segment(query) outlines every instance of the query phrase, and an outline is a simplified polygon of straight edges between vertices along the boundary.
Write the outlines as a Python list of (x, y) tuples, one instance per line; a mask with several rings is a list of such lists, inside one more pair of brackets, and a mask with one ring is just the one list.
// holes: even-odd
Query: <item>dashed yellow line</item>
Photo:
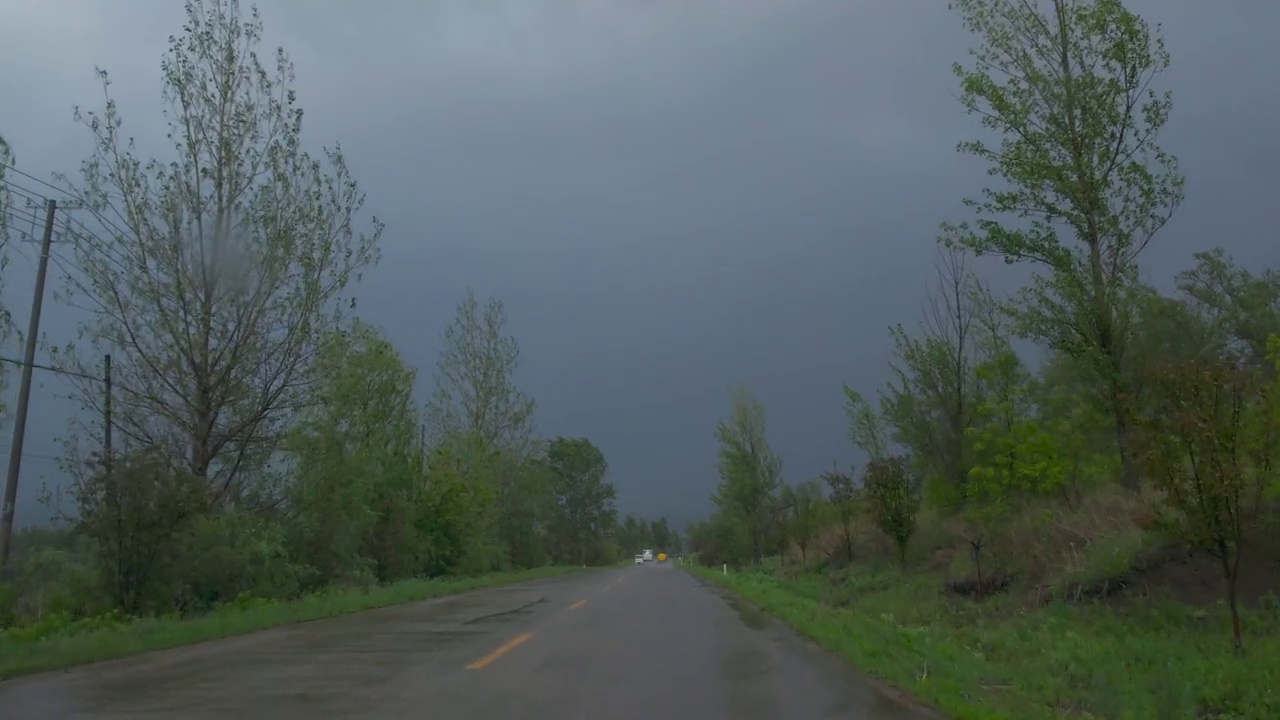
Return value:
[(587, 603), (587, 599), (583, 599), (576, 602), (569, 606), (569, 610), (576, 610), (580, 608)]
[(522, 633), (482, 658), (466, 666), (467, 669), (474, 670), (478, 670), (483, 668), (502, 657), (520, 645), (526, 642), (533, 636), (532, 633)]

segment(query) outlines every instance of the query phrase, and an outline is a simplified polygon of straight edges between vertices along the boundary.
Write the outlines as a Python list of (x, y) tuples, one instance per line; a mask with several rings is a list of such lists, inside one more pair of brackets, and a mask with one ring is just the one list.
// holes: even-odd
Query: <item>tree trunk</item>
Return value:
[(980, 537), (970, 541), (971, 549), (971, 556), (974, 564), (978, 587), (981, 588), (983, 584), (983, 579), (981, 559), (981, 552), (983, 545), (983, 538)]
[(758, 526), (753, 523), (751, 530), (751, 547), (752, 561), (753, 565), (759, 565), (761, 561), (760, 538), (760, 530)]
[(1120, 404), (1120, 400), (1116, 397), (1113, 401), (1114, 426), (1121, 466), (1121, 476), (1120, 480), (1122, 487), (1137, 494), (1141, 489), (1141, 479), (1129, 444), (1130, 430), (1127, 414)]
[(1224, 541), (1219, 541), (1219, 554), (1227, 586), (1228, 602), (1232, 623), (1233, 649), (1236, 654), (1243, 654), (1241, 621), (1239, 616), (1237, 585), (1238, 573), (1238, 561), (1240, 549), (1236, 548), (1234, 560), (1232, 557), (1229, 544)]
[(854, 556), (852, 537), (852, 529), (850, 521), (846, 520), (843, 525), (843, 541), (845, 553), (845, 560), (852, 563)]

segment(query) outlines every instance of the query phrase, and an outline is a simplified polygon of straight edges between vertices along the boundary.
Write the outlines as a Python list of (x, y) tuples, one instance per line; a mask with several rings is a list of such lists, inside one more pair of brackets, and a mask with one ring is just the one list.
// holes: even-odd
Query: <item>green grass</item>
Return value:
[(1200, 609), (1176, 605), (1124, 609), (1096, 604), (1056, 604), (1030, 611), (1019, 605), (1017, 595), (979, 603), (943, 596), (940, 577), (906, 575), (887, 567), (865, 567), (827, 576), (812, 574), (789, 579), (765, 572), (721, 573), (719, 569), (694, 568), (694, 573), (730, 590), (867, 672), (960, 720), (1034, 720), (1038, 718), (1226, 719), (1255, 720), (1280, 716), (1280, 612), (1263, 610), (1245, 616), (1245, 658), (1235, 657), (1230, 648), (1229, 621), (1224, 607)]
[(133, 655), (247, 633), (279, 626), (309, 621), (496, 586), (584, 571), (582, 567), (546, 567), (528, 570), (463, 578), (406, 581), (364, 590), (336, 590), (283, 602), (256, 600), (235, 602), (218, 608), (209, 614), (187, 619), (168, 617), (142, 619), (122, 622), (106, 618), (67, 623), (57, 620), (30, 628), (18, 628), (0, 632), (0, 680), (22, 675)]

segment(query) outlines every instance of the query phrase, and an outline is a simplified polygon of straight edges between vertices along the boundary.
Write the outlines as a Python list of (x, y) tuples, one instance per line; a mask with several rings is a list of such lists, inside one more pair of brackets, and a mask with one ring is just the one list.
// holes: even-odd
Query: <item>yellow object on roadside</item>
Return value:
[(667, 557), (665, 553), (659, 553), (657, 557), (657, 561), (661, 562), (666, 561)]

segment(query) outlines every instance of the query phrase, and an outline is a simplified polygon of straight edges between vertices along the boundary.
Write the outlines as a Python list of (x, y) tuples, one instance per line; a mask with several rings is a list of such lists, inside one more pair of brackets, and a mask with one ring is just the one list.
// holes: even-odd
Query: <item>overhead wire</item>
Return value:
[[(35, 210), (49, 199), (39, 192), (14, 181), (7, 174), (14, 173), (74, 199), (73, 194), (16, 169), (11, 165), (4, 165), (6, 175), (0, 177), (0, 182), (8, 192), (27, 201), (27, 207), (20, 207), (11, 202), (4, 210), (11, 218), (23, 221), (31, 221), (42, 229), (46, 221), (45, 213)], [(102, 245), (106, 245), (101, 239), (79, 220), (64, 212), (54, 216), (54, 228), (73, 241), (91, 239)], [(76, 370), (33, 362), (30, 367), (62, 375), (104, 383), (106, 378)], [(69, 276), (74, 275), (73, 262), (51, 247), (49, 258), (60, 270)], [(0, 356), (0, 362), (22, 366), (26, 365), (24, 361)], [(130, 394), (138, 395), (135, 391), (116, 382), (112, 385)], [(31, 260), (23, 255), (25, 260)]]
[[(0, 176), (0, 189), (7, 193), (9, 200), (3, 209), (6, 230), (15, 232), (31, 241), (36, 241), (47, 221), (47, 215), (41, 208), (47, 204), (47, 198), (41, 193), (16, 182), (10, 178)], [(104, 379), (76, 371), (35, 362), (28, 364), (33, 369), (39, 369), (60, 375), (87, 378), (100, 382)], [(70, 221), (75, 220), (64, 214), (60, 216), (55, 213), (54, 229), (73, 236), (77, 234)], [(31, 460), (40, 460), (57, 463), (63, 462), (60, 458), (36, 452), (24, 451), (18, 453), (18, 457)], [(12, 358), (0, 357), (0, 362), (26, 367), (28, 363)], [(35, 271), (34, 261), (24, 252), (17, 252), (23, 261)], [(54, 260), (65, 273), (68, 269), (58, 261)], [(2, 452), (6, 458), (12, 456), (12, 452)]]
[[(46, 219), (43, 212), (38, 211), (31, 207), (20, 207), (10, 203), (5, 211), (10, 219), (9, 228), (10, 233), (16, 232), (22, 236), (21, 244), (39, 244), (39, 237)], [(69, 260), (59, 252), (56, 246), (50, 248), (50, 260), (68, 279), (75, 276), (75, 262)], [(65, 218), (60, 221), (59, 216), (55, 214), (54, 229), (60, 233), (55, 236), (55, 243), (67, 240), (69, 235), (72, 242), (84, 235), (72, 228)], [(20, 251), (16, 253), (34, 273), (38, 259), (33, 259), (25, 252)], [(18, 228), (14, 226), (15, 221), (29, 229)]]
[[(20, 187), (8, 175), (15, 174), (29, 181), (60, 194), (72, 201), (84, 205), (84, 209), (91, 213), (97, 221), (117, 237), (124, 237), (128, 235), (116, 222), (93, 209), (90, 203), (85, 202), (84, 198), (69, 190), (36, 177), (18, 169), (13, 164), (4, 164), (4, 182), (12, 187)], [(68, 216), (68, 220), (75, 223), (89, 236), (101, 243), (101, 239), (79, 220)], [(24, 191), (43, 198), (43, 193), (24, 188)], [(120, 217), (121, 222), (128, 224), (126, 218)], [(119, 216), (118, 209), (114, 211)]]
[[(113, 219), (94, 209), (75, 193), (17, 169), (14, 165), (0, 163), (3, 173), (0, 177), (0, 182), (9, 193), (24, 201), (21, 205), (10, 202), (5, 210), (11, 218), (31, 225), (33, 231), (22, 233), (34, 241), (46, 222), (44, 207), (50, 198), (42, 191), (29, 186), (33, 184), (54, 192), (76, 206), (66, 209), (87, 211), (109, 233), (118, 238), (130, 236)], [(107, 241), (82, 221), (68, 212), (55, 213), (54, 227), (64, 239), (70, 239), (76, 248), (87, 248), (103, 259), (124, 269), (125, 262), (112, 249), (113, 243)], [(50, 260), (69, 277), (84, 273), (75, 260), (66, 257), (56, 248), (50, 248)], [(32, 362), (32, 368), (96, 382), (104, 382), (105, 378), (84, 372)], [(113, 380), (112, 387), (135, 397), (151, 397)], [(24, 365), (22, 361), (0, 356), (0, 363)], [(19, 183), (14, 176), (24, 179), (25, 183)], [(120, 222), (129, 223), (124, 217), (119, 217)], [(118, 217), (120, 211), (112, 208)]]
[[(9, 215), (36, 228), (42, 228), (46, 220), (44, 212), (35, 208), (45, 205), (47, 198), (38, 191), (14, 181), (8, 174), (12, 173), (67, 196), (78, 205), (84, 205), (73, 193), (18, 170), (11, 165), (3, 165), (7, 176), (0, 176), (0, 181), (9, 191), (26, 200), (26, 207), (19, 207), (10, 202)], [(57, 242), (67, 241), (82, 251), (86, 249), (118, 269), (124, 270), (125, 262), (112, 249), (113, 244), (103, 239), (83, 222), (68, 212), (55, 213), (54, 228), (60, 232)], [(75, 282), (83, 273), (80, 263), (63, 256), (55, 246), (50, 252), (50, 259), (67, 278)], [(104, 228), (121, 237), (120, 229), (99, 213), (90, 211), (96, 219), (103, 223)], [(37, 241), (36, 231), (22, 233), (32, 241)], [(85, 207), (72, 207), (67, 210), (83, 210)], [(91, 311), (93, 309), (75, 306), (79, 309)]]
[[(59, 463), (63, 461), (60, 458), (53, 456), (30, 452), (23, 451), (20, 455), (25, 459), (35, 459)], [(8, 451), (0, 451), (0, 455), (7, 458), (11, 453)]]
[[(34, 183), (60, 193), (78, 203), (79, 199), (71, 192), (16, 169), (11, 165), (3, 165), (6, 175), (0, 177), (0, 182), (11, 192), (28, 201), (29, 206), (20, 208), (10, 202), (7, 212), (14, 218), (35, 223), (36, 227), (42, 228), (46, 220), (44, 213), (35, 207), (43, 205), (48, 198), (41, 193), (11, 179), (7, 173), (14, 173)], [(123, 265), (119, 258), (106, 251), (110, 244), (104, 240), (82, 222), (67, 213), (56, 213), (54, 227), (65, 236), (70, 236), (73, 245), (85, 244), (103, 258), (119, 266)], [(74, 260), (66, 257), (55, 247), (50, 247), (50, 261), (69, 277), (84, 273)], [(104, 382), (105, 378), (69, 369), (33, 363), (34, 368), (97, 382)], [(122, 384), (116, 379), (113, 387), (135, 397), (150, 397), (149, 395)], [(110, 220), (95, 212), (93, 216), (111, 231), (124, 235)], [(0, 363), (23, 365), (22, 361), (0, 357)], [(92, 313), (92, 308), (73, 306)]]

